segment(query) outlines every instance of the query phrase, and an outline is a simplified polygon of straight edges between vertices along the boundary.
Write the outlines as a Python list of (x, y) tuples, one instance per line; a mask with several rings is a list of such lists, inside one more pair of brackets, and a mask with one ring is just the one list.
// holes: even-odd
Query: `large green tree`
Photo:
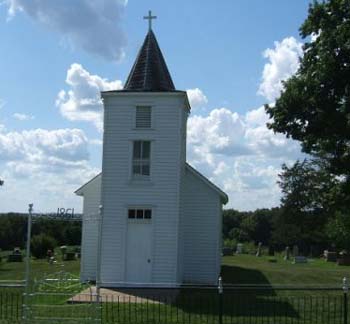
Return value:
[(310, 246), (326, 247), (329, 237), (327, 229), (327, 225), (334, 215), (338, 208), (338, 202), (341, 183), (338, 178), (329, 173), (323, 160), (305, 160), (301, 162), (298, 161), (290, 167), (283, 165), (279, 183), (283, 194), (282, 201), (282, 207), (280, 215), (274, 222), (273, 241), (277, 244), (284, 244), (288, 245), (297, 244), (304, 249), (304, 252), (309, 252)]
[(299, 69), (295, 75), (286, 81), (280, 97), (274, 105), (266, 105), (266, 111), (273, 120), (268, 126), (276, 132), (283, 133), (292, 138), (301, 142), (303, 151), (317, 157), (327, 160), (330, 172), (344, 177), (348, 186), (350, 182), (350, 0), (330, 0), (322, 2), (315, 2), (310, 5), (308, 17), (300, 28), (300, 33), (305, 42)]

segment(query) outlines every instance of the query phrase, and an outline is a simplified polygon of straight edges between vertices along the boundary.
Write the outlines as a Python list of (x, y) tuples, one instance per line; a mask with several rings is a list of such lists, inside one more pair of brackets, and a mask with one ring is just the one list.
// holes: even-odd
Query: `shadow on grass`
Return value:
[[(259, 270), (240, 268), (242, 267), (224, 265), (221, 272), (225, 286), (223, 297), (223, 315), (229, 317), (235, 317), (239, 316), (250, 317), (298, 317), (298, 313), (288, 299), (279, 297), (276, 294), (267, 278)], [(213, 287), (213, 289), (195, 288), (165, 289), (118, 289), (119, 292), (124, 294), (123, 298), (117, 300), (126, 303), (139, 303), (143, 300), (147, 300), (151, 303), (168, 305), (179, 309), (189, 314), (210, 316), (217, 317), (219, 309), (219, 299), (218, 290)], [(239, 285), (263, 285), (263, 287), (259, 287), (247, 289), (244, 287), (231, 287), (228, 285)]]
[(221, 270), (221, 274), (224, 284), (241, 284), (264, 285), (270, 285), (270, 283), (266, 277), (261, 271), (253, 269), (249, 269), (237, 266), (222, 265)]

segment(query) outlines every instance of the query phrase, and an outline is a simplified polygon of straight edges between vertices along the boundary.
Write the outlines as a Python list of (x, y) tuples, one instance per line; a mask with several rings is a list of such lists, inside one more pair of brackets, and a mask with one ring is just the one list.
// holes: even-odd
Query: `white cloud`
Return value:
[(281, 194), (276, 182), (283, 162), (294, 161), (301, 156), (299, 144), (279, 134), (275, 134), (265, 126), (268, 118), (263, 107), (248, 111), (244, 116), (225, 108), (213, 109), (207, 116), (192, 115), (188, 121), (188, 147), (187, 154), (189, 162), (201, 171), (210, 179), (226, 191), (230, 198), (229, 206), (237, 209), (248, 210), (264, 207), (278, 206)]
[(88, 52), (99, 56), (109, 60), (119, 60), (123, 57), (124, 53), (123, 49), (126, 43), (126, 37), (121, 27), (121, 21), (123, 12), (127, 2), (122, 0), (85, 0), (63, 1), (33, 0), (4, 0), (4, 3), (8, 5), (8, 12), (10, 18), (16, 15), (17, 12), (24, 12), (35, 21), (63, 36), (63, 39), (73, 46), (79, 47)]
[(101, 146), (103, 145), (103, 141), (100, 139), (93, 139), (89, 140), (89, 143), (92, 145)]
[(29, 115), (22, 113), (14, 113), (13, 116), (15, 119), (22, 121), (33, 120), (35, 117), (31, 115)]
[(191, 107), (194, 108), (201, 107), (205, 106), (208, 102), (208, 100), (207, 98), (202, 91), (198, 88), (193, 88), (195, 89), (189, 89), (188, 88), (187, 93)]
[(274, 101), (280, 94), (283, 87), (281, 81), (286, 80), (297, 71), (299, 64), (299, 59), (302, 55), (302, 43), (297, 41), (294, 37), (288, 37), (279, 42), (275, 42), (275, 48), (271, 49), (271, 48), (266, 49), (263, 54), (265, 58), (269, 60), (269, 63), (266, 63), (264, 67), (261, 83), (259, 87), (258, 93), (270, 101)]
[(52, 211), (63, 204), (81, 210), (81, 201), (73, 193), (79, 186), (99, 172), (99, 169), (89, 166), (88, 140), (81, 129), (58, 129), (54, 130), (34, 129), (20, 132), (7, 132), (3, 129), (0, 133), (0, 178), (5, 179), (5, 186), (1, 188), (1, 198), (0, 211), (22, 211), (26, 209), (28, 203), (34, 202), (38, 208)]
[(253, 127), (256, 126), (264, 126), (269, 120), (269, 118), (265, 111), (265, 110), (264, 106), (259, 107), (261, 108), (254, 109), (247, 112), (245, 116), (245, 120), (248, 125)]
[(100, 97), (100, 91), (117, 90), (122, 88), (122, 82), (118, 80), (110, 81), (104, 79), (97, 75), (92, 75), (79, 64), (75, 63), (70, 66), (67, 72), (66, 82), (70, 88), (68, 91), (62, 90), (59, 93), (56, 100), (56, 106), (59, 108), (62, 115), (69, 120), (74, 121), (86, 121), (91, 122), (100, 130), (102, 130), (102, 113), (103, 115), (102, 101)]
[(63, 129), (53, 130), (36, 129), (20, 132), (7, 132), (0, 133), (0, 160), (9, 162), (18, 161), (23, 161), (28, 164), (40, 165), (42, 164), (48, 167), (54, 167), (62, 165), (70, 166), (85, 160), (89, 158), (87, 147), (88, 141), (83, 131), (79, 129)]

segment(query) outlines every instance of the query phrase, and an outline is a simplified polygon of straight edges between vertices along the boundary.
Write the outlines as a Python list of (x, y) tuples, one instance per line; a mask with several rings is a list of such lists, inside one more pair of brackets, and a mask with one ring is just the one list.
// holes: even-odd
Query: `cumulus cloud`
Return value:
[(102, 115), (103, 111), (102, 106), (102, 101), (100, 97), (100, 91), (117, 90), (122, 88), (122, 83), (120, 80), (110, 81), (104, 79), (97, 75), (92, 75), (79, 64), (75, 63), (70, 66), (67, 72), (66, 82), (70, 89), (69, 91), (61, 90), (59, 93), (56, 100), (56, 106), (60, 109), (61, 115), (71, 121), (87, 121), (93, 123), (100, 131), (102, 128)]
[(279, 96), (282, 89), (282, 81), (287, 79), (296, 72), (299, 66), (299, 59), (302, 55), (302, 43), (297, 41), (294, 37), (288, 37), (279, 42), (274, 43), (275, 47), (266, 49), (263, 53), (263, 56), (270, 61), (264, 65), (262, 80), (257, 93), (261, 95), (270, 101), (274, 101)]
[(14, 118), (21, 121), (33, 120), (34, 118), (34, 116), (22, 113), (15, 113), (13, 114), (13, 118)]
[(26, 14), (35, 21), (52, 30), (57, 32), (74, 47), (79, 47), (88, 52), (104, 58), (108, 60), (119, 60), (123, 57), (124, 53), (123, 49), (126, 43), (126, 37), (121, 27), (121, 20), (127, 0), (76, 0), (72, 1), (68, 0), (60, 1), (34, 0), (3, 0), (8, 6), (8, 12), (10, 18), (15, 16), (17, 12), (22, 12)]
[(1, 211), (22, 211), (26, 209), (28, 203), (33, 202), (47, 210), (53, 211), (63, 203), (80, 210), (81, 202), (73, 194), (74, 190), (100, 171), (96, 168), (89, 165), (88, 139), (81, 129), (58, 129), (54, 130), (36, 129), (18, 132), (9, 132), (0, 129), (0, 178), (5, 179), (5, 185), (1, 192)]
[(249, 111), (245, 114), (241, 115), (227, 108), (217, 108), (212, 110), (206, 116), (192, 115), (188, 121), (188, 144), (187, 155), (189, 162), (197, 168), (229, 194), (230, 199), (229, 206), (244, 210), (266, 207), (272, 207), (278, 205), (281, 194), (276, 182), (283, 162), (294, 161), (301, 156), (299, 144), (280, 134), (275, 134), (265, 126), (268, 119), (263, 106)]
[(195, 89), (189, 89), (188, 88), (187, 93), (191, 107), (194, 108), (205, 106), (208, 102), (208, 100), (207, 98), (202, 91), (198, 88), (193, 88)]
[(49, 166), (73, 165), (89, 158), (87, 147), (88, 141), (83, 131), (79, 129), (61, 129), (55, 130), (35, 129), (21, 132), (4, 132), (0, 133), (0, 160), (5, 161), (12, 162), (20, 160), (28, 164), (33, 164)]

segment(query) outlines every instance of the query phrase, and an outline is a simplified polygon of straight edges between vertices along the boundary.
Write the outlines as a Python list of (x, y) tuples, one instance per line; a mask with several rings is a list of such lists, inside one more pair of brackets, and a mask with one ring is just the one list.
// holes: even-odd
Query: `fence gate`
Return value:
[(24, 323), (28, 324), (51, 323), (49, 324), (70, 323), (101, 323), (101, 303), (94, 290), (89, 285), (81, 283), (79, 278), (67, 272), (61, 271), (50, 275), (39, 281), (34, 282), (32, 291), (25, 297), (25, 302), (23, 311)]

